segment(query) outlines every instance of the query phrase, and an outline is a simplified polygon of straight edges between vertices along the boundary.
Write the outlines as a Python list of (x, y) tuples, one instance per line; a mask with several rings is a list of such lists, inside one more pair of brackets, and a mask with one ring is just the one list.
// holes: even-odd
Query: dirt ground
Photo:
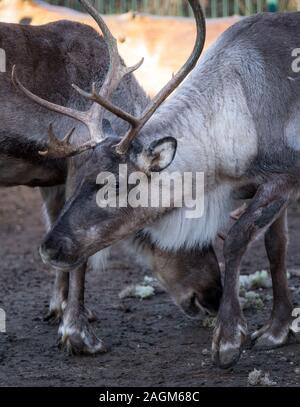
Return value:
[[(212, 366), (209, 353), (212, 329), (202, 327), (202, 321), (188, 320), (163, 292), (147, 300), (124, 299), (126, 307), (122, 306), (118, 294), (127, 284), (141, 282), (146, 271), (130, 266), (131, 262), (121, 253), (115, 253), (103, 273), (89, 272), (87, 279), (87, 304), (96, 311), (99, 319), (93, 324), (97, 334), (112, 347), (109, 353), (92, 357), (69, 357), (56, 347), (56, 328), (43, 321), (42, 317), (46, 311), (53, 278), (40, 260), (37, 249), (44, 232), (41, 214), (41, 202), (38, 190), (17, 188), (0, 190), (0, 253), (1, 257), (0, 306), (7, 312), (7, 334), (0, 333), (0, 386), (215, 386), (246, 386), (249, 372), (256, 368), (270, 373), (270, 378), (282, 386), (300, 385), (300, 345), (295, 344), (275, 351), (260, 351), (246, 350), (239, 364), (231, 370), (223, 371)], [(290, 244), (288, 262), (289, 268), (300, 268), (299, 232), (300, 228), (300, 205), (290, 209)], [(243, 264), (242, 273), (251, 273), (268, 267), (263, 245), (260, 240), (253, 245)], [(265, 307), (259, 310), (252, 308), (245, 312), (251, 330), (267, 321), (271, 307), (270, 290), (263, 290)], [(289, 286), (299, 288), (300, 280), (292, 277)], [(300, 295), (294, 299), (296, 305), (300, 305)]]

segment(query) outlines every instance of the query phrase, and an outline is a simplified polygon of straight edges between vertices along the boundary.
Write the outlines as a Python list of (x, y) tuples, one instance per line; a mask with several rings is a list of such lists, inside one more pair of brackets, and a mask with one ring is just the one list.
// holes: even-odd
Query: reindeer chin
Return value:
[(44, 264), (52, 267), (56, 270), (58, 271), (62, 271), (69, 272), (79, 267), (83, 264), (85, 263), (86, 259), (82, 258), (81, 258), (75, 262), (71, 263), (69, 263), (52, 259), (50, 259), (40, 248), (39, 252), (41, 257)]

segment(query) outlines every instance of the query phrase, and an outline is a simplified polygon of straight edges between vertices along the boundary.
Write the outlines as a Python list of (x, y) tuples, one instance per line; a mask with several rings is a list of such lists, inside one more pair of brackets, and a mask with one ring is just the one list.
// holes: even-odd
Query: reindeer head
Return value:
[[(12, 77), (15, 84), (27, 97), (46, 108), (77, 120), (84, 124), (88, 130), (89, 138), (79, 146), (71, 143), (71, 137), (75, 130), (73, 129), (62, 139), (55, 137), (51, 124), (49, 130), (49, 141), (48, 148), (40, 153), (50, 158), (69, 157), (69, 171), (67, 184), (68, 200), (63, 211), (41, 246), (41, 254), (45, 262), (61, 268), (69, 269), (79, 264), (94, 253), (139, 230), (146, 224), (156, 221), (168, 209), (149, 207), (117, 207), (99, 208), (96, 197), (101, 187), (96, 182), (98, 174), (108, 171), (117, 177), (120, 165), (126, 164), (128, 174), (137, 171), (143, 172), (148, 177), (150, 172), (160, 172), (169, 166), (175, 156), (177, 144), (173, 137), (161, 137), (147, 146), (143, 145), (137, 136), (158, 108), (186, 77), (195, 65), (201, 54), (205, 39), (205, 21), (199, 0), (189, 0), (197, 23), (197, 36), (194, 49), (188, 60), (179, 71), (151, 102), (139, 119), (115, 106), (110, 101), (112, 94), (124, 76), (133, 72), (142, 64), (143, 60), (133, 67), (127, 68), (119, 56), (116, 41), (98, 12), (85, 0), (80, 0), (87, 10), (95, 19), (102, 31), (109, 50), (110, 62), (108, 73), (100, 91), (93, 85), (90, 94), (74, 85), (79, 94), (93, 102), (89, 110), (85, 112), (53, 104), (33, 94), (20, 83), (14, 67)], [(122, 139), (114, 133), (109, 122), (104, 117), (105, 109), (117, 116), (130, 125), (130, 129)]]

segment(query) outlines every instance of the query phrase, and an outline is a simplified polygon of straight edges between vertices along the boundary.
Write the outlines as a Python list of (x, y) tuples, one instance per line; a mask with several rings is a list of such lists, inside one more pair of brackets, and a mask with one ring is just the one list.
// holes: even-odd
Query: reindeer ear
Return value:
[(153, 142), (152, 142), (149, 147), (145, 149), (141, 148), (135, 148), (131, 155), (131, 158), (140, 170), (146, 173), (155, 172), (159, 172), (163, 170), (169, 166), (172, 162), (175, 156), (177, 148), (177, 142), (175, 138), (171, 137), (166, 137)]

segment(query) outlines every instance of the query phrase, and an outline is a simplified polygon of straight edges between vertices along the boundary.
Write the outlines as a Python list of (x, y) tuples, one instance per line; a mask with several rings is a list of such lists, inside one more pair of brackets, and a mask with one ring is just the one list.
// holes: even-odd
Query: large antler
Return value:
[(126, 153), (131, 142), (159, 107), (166, 99), (183, 81), (196, 64), (202, 52), (204, 46), (206, 30), (205, 27), (205, 18), (199, 0), (188, 0), (191, 6), (196, 20), (197, 28), (197, 36), (195, 45), (192, 54), (184, 65), (165, 87), (156, 96), (145, 110), (140, 118), (135, 117), (115, 106), (109, 100), (112, 94), (124, 76), (134, 71), (140, 67), (143, 62), (143, 58), (137, 65), (127, 68), (118, 54), (117, 43), (101, 16), (93, 6), (86, 0), (79, 0), (91, 16), (95, 19), (101, 30), (108, 47), (109, 52), (110, 64), (108, 73), (99, 93), (96, 90), (96, 83), (93, 84), (91, 93), (85, 92), (76, 85), (72, 85), (76, 91), (93, 102), (91, 108), (85, 112), (57, 105), (47, 101), (37, 96), (32, 93), (22, 85), (17, 76), (15, 66), (12, 72), (12, 79), (15, 85), (29, 98), (40, 105), (52, 111), (66, 115), (81, 122), (87, 126), (90, 134), (90, 140), (79, 147), (74, 147), (69, 143), (70, 133), (61, 141), (54, 136), (52, 128), (49, 131), (50, 137), (48, 150), (41, 153), (54, 158), (73, 155), (94, 147), (103, 140), (102, 131), (102, 121), (104, 112), (103, 107), (130, 124), (131, 128), (116, 147), (116, 151), (120, 154)]
[(45, 155), (51, 158), (61, 158), (75, 155), (94, 147), (103, 140), (102, 129), (102, 121), (105, 109), (109, 110), (126, 120), (132, 120), (130, 115), (122, 112), (116, 107), (110, 108), (111, 104), (109, 100), (114, 91), (125, 75), (133, 72), (143, 64), (143, 58), (139, 63), (132, 67), (127, 68), (119, 55), (117, 46), (117, 42), (110, 32), (105, 22), (95, 8), (87, 0), (79, 0), (91, 16), (95, 19), (101, 30), (109, 52), (109, 69), (107, 75), (98, 95), (96, 89), (96, 84), (93, 82), (91, 94), (85, 92), (75, 85), (71, 85), (81, 94), (89, 98), (93, 103), (88, 111), (80, 111), (70, 108), (58, 105), (45, 100), (34, 94), (24, 87), (18, 78), (16, 72), (16, 67), (14, 66), (12, 72), (12, 80), (15, 86), (19, 88), (28, 98), (47, 109), (70, 117), (86, 125), (89, 131), (90, 137), (89, 141), (78, 147), (71, 144), (69, 140), (74, 130), (70, 132), (61, 140), (55, 136), (51, 124), (49, 130), (49, 136), (48, 149), (40, 154)]
[(136, 118), (121, 110), (93, 92), (89, 94), (78, 89), (77, 89), (83, 96), (87, 97), (105, 108), (130, 124), (131, 128), (116, 147), (117, 154), (124, 154), (128, 149), (132, 140), (133, 140), (155, 112), (157, 109), (167, 98), (183, 81), (195, 66), (202, 52), (204, 46), (206, 33), (205, 17), (199, 0), (189, 0), (189, 4), (191, 5), (196, 20), (197, 30), (197, 36), (194, 48), (192, 54), (183, 66), (178, 72), (153, 99), (145, 110), (140, 118)]

